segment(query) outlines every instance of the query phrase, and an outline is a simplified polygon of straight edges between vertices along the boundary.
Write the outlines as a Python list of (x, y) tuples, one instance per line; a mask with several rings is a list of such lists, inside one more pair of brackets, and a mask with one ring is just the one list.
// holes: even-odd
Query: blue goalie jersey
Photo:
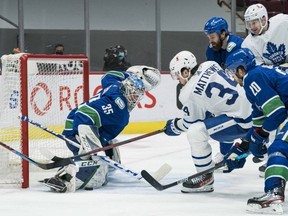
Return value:
[(78, 132), (78, 126), (81, 124), (90, 125), (94, 125), (98, 127), (101, 140), (109, 141), (116, 137), (125, 127), (129, 123), (129, 119), (130, 115), (128, 110), (127, 103), (126, 99), (120, 91), (120, 88), (122, 84), (121, 82), (129, 76), (129, 74), (124, 72), (114, 71), (109, 71), (103, 76), (101, 81), (102, 89), (98, 94), (93, 97), (88, 101), (83, 103), (71, 111), (66, 119), (65, 128), (62, 135), (69, 136), (75, 136)]

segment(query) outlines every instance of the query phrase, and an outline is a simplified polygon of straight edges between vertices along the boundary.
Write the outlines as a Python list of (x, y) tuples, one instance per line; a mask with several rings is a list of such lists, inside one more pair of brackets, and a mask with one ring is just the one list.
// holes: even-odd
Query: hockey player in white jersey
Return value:
[[(179, 135), (183, 132), (187, 132), (188, 141), (191, 147), (191, 155), (197, 171), (198, 172), (214, 167), (214, 163), (212, 160), (212, 150), (208, 140), (211, 138), (220, 142), (231, 141), (244, 137), (247, 131), (251, 126), (251, 106), (247, 99), (243, 90), (234, 80), (225, 73), (218, 63), (211, 61), (204, 62), (198, 67), (195, 56), (190, 51), (181, 51), (170, 61), (170, 69), (172, 78), (177, 80), (181, 83), (185, 85), (180, 91), (179, 99), (183, 105), (182, 109), (184, 114), (182, 118), (176, 118), (167, 121), (165, 133), (171, 136)], [(214, 180), (213, 173), (209, 173), (184, 183), (181, 191), (184, 193), (203, 192), (211, 192), (214, 190), (213, 185)], [(246, 160), (241, 160), (241, 163), (235, 163), (233, 168), (242, 168)], [(209, 118), (212, 113), (216, 117)], [(231, 168), (225, 171), (230, 172)]]
[(288, 15), (284, 14), (278, 14), (274, 16), (268, 20), (268, 14), (266, 8), (261, 4), (254, 4), (249, 6), (245, 12), (244, 16), (246, 27), (250, 33), (245, 39), (242, 44), (242, 48), (248, 48), (252, 51), (256, 58), (256, 65), (265, 65), (278, 66), (283, 64), (288, 63), (288, 55), (287, 51), (288, 47)]

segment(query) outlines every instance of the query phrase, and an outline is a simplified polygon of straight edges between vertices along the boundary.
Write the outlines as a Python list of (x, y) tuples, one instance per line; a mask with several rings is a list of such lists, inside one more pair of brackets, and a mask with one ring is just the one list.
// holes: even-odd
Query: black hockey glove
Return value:
[(263, 158), (265, 153), (267, 153), (267, 149), (265, 145), (269, 140), (269, 133), (266, 132), (260, 128), (252, 128), (248, 133), (248, 134), (251, 133), (250, 138), (250, 142), (249, 149), (253, 155), (259, 158)]
[(249, 147), (247, 146), (248, 144), (243, 148), (243, 144), (241, 142), (242, 148), (239, 143), (235, 143), (230, 150), (224, 157), (224, 160), (227, 168), (222, 171), (225, 173), (230, 173), (232, 170), (242, 168), (244, 165), (246, 161), (246, 157), (239, 159), (236, 158), (246, 153)]

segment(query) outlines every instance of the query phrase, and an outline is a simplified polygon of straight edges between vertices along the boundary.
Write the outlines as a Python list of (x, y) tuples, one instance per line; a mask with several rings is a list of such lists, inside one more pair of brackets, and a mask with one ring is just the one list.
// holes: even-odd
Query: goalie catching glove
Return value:
[(160, 83), (161, 79), (161, 75), (159, 70), (155, 68), (146, 66), (140, 66), (136, 65), (138, 66), (133, 66), (128, 68), (127, 71), (137, 75), (138, 78), (141, 79), (144, 85), (146, 91), (149, 91), (155, 88)]

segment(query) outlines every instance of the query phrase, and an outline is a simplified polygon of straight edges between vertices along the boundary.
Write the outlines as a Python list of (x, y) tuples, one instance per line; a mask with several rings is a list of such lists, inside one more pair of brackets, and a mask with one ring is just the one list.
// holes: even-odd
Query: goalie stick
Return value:
[[(226, 162), (222, 161), (219, 163), (215, 164), (215, 166), (206, 170), (203, 171), (190, 176), (168, 184), (164, 185), (160, 184), (156, 179), (145, 170), (142, 170), (141, 173), (142, 177), (152, 186), (159, 191), (161, 191), (177, 185), (188, 181), (192, 179), (208, 173), (213, 172), (213, 171), (222, 167), (226, 164), (224, 163)], [(247, 157), (248, 155), (249, 154), (245, 153), (244, 154), (237, 157), (236, 156), (236, 160)]]
[[(25, 155), (11, 147), (0, 141), (0, 145), (10, 151), (17, 155), (28, 162), (31, 163), (36, 166), (42, 169), (47, 170), (63, 166), (63, 163), (68, 164), (73, 163), (71, 159), (63, 159), (59, 161), (55, 160), (53, 163), (49, 163), (45, 164), (37, 162)], [(66, 161), (63, 161), (64, 160)]]
[[(57, 165), (57, 167), (62, 166), (69, 165), (72, 161), (72, 159), (80, 157), (91, 154), (91, 153), (88, 152), (97, 152), (106, 150), (115, 147), (129, 143), (134, 141), (140, 139), (160, 133), (164, 131), (164, 129), (161, 129), (144, 135), (129, 139), (118, 143), (112, 144), (106, 147), (100, 148), (81, 154), (66, 158), (64, 158), (58, 157), (54, 155), (47, 150), (42, 149), (42, 153), (46, 155), (51, 160), (55, 161), (55, 165)], [(107, 157), (102, 156), (98, 156), (100, 159), (116, 169), (121, 171), (129, 175), (138, 179), (138, 180), (142, 179), (142, 176), (138, 173), (126, 168), (122, 165), (111, 159)], [(48, 128), (43, 126), (42, 125), (38, 123), (33, 121), (27, 117), (23, 115), (18, 117), (22, 118), (21, 119), (28, 122), (61, 139), (68, 142), (72, 145), (78, 148), (79, 148), (79, 144), (67, 138), (63, 135), (59, 134)], [(158, 179), (156, 180), (160, 180), (163, 178), (170, 172), (172, 168), (171, 166), (167, 164), (163, 164), (154, 174), (154, 178)], [(50, 165), (51, 168), (53, 165), (53, 163), (52, 163), (48, 165)]]
[[(97, 157), (110, 166), (132, 177), (138, 179), (136, 180), (141, 180), (143, 177), (138, 173), (132, 170), (125, 167), (121, 164), (113, 160), (108, 157), (97, 155)], [(163, 178), (170, 172), (172, 168), (169, 164), (165, 163), (159, 169), (153, 173), (152, 177), (159, 181)], [(45, 149), (41, 149), (41, 153), (49, 159), (56, 157), (49, 151), (50, 150)]]
[[(130, 143), (141, 139), (145, 138), (161, 133), (165, 131), (165, 128), (160, 129), (143, 135), (125, 140), (117, 143), (111, 144), (107, 146), (89, 151), (85, 153), (80, 154), (65, 158), (61, 158), (57, 157), (55, 159), (59, 160), (64, 159), (62, 160), (66, 160), (62, 162), (64, 163), (69, 161), (65, 159), (73, 159), (89, 155), (94, 154), (101, 151), (105, 151), (109, 149)], [(33, 125), (38, 127), (47, 132), (65, 141), (66, 141), (79, 148), (79, 144), (72, 141), (68, 139), (64, 136), (53, 131), (34, 121), (23, 115), (21, 115), (18, 117), (22, 119), (21, 120), (25, 121)], [(65, 164), (63, 165), (67, 165), (69, 164)], [(70, 143), (73, 142), (74, 144)]]

